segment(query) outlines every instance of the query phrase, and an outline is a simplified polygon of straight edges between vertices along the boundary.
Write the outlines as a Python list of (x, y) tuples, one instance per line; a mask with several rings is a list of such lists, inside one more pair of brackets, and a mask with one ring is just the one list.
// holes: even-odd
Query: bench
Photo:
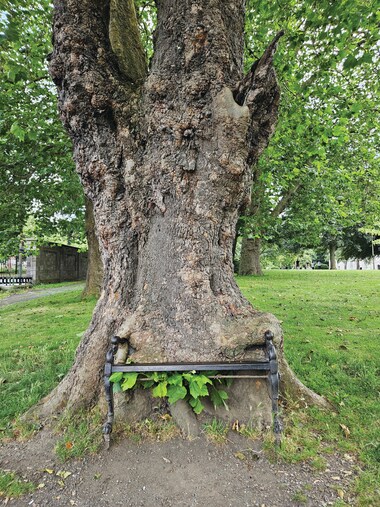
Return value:
[[(264, 348), (265, 356), (265, 360), (255, 361), (204, 362), (180, 363), (164, 363), (114, 364), (114, 358), (118, 350), (119, 345), (125, 344), (127, 340), (114, 336), (111, 340), (111, 345), (106, 354), (106, 359), (104, 371), (104, 378), (105, 394), (108, 407), (107, 420), (103, 427), (103, 432), (106, 448), (109, 448), (114, 418), (114, 411), (113, 388), (110, 376), (115, 372), (130, 372), (137, 373), (160, 372), (212, 371), (221, 372), (244, 372), (255, 371), (265, 372), (267, 379), (272, 403), (273, 423), (273, 429), (276, 439), (276, 443), (280, 443), (280, 438), (282, 427), (278, 414), (279, 380), (278, 364), (276, 350), (273, 343), (273, 335), (271, 331), (266, 331), (264, 335), (265, 341), (264, 345), (259, 348)], [(239, 378), (263, 378), (263, 375), (258, 376), (248, 375), (239, 375)]]

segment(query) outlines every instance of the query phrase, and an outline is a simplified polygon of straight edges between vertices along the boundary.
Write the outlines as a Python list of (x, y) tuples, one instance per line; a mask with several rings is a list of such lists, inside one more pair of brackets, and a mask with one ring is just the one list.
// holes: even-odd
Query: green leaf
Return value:
[(25, 131), (19, 126), (17, 122), (16, 122), (12, 124), (10, 131), (15, 137), (22, 141), (24, 141), (25, 137)]
[(168, 374), (165, 372), (153, 372), (152, 377), (151, 377), (155, 382), (159, 382), (165, 380), (167, 380)]
[(167, 381), (162, 381), (153, 389), (152, 394), (155, 397), (165, 397), (167, 394)]
[(189, 403), (193, 409), (193, 410), (196, 414), (200, 414), (203, 411), (204, 407), (203, 405), (198, 398), (196, 399), (195, 399), (191, 397), (189, 401)]
[(208, 390), (206, 385), (201, 383), (198, 383), (196, 379), (193, 379), (189, 384), (189, 389), (190, 393), (193, 398), (197, 398), (200, 396), (208, 396)]
[(119, 382), (115, 382), (113, 385), (113, 392), (116, 393), (122, 392), (122, 390), (121, 386)]
[(120, 382), (123, 377), (123, 372), (115, 372), (111, 374), (110, 379), (111, 382)]
[(351, 53), (346, 59), (343, 66), (344, 69), (349, 69), (353, 68), (358, 65), (358, 61)]
[(187, 395), (187, 391), (186, 387), (177, 385), (169, 385), (167, 392), (168, 396), (168, 400), (170, 404), (172, 404), (176, 402), (180, 399), (184, 399)]
[(124, 373), (123, 378), (124, 380), (122, 384), (122, 390), (125, 391), (131, 389), (135, 385), (137, 380), (138, 374), (137, 372), (133, 372), (129, 373)]
[(37, 132), (32, 130), (28, 132), (28, 138), (31, 140), (35, 141), (37, 138)]
[(213, 404), (215, 408), (220, 406), (224, 406), (228, 411), (228, 407), (225, 402), (228, 398), (228, 393), (222, 390), (219, 390), (214, 387), (210, 392), (210, 397)]
[(183, 377), (182, 375), (178, 373), (174, 373), (168, 377), (168, 383), (172, 385), (181, 386), (182, 386), (183, 382)]
[(195, 376), (194, 379), (198, 384), (200, 387), (205, 384), (212, 384), (211, 378), (210, 380), (206, 375), (202, 374), (199, 374)]
[(143, 388), (146, 389), (148, 389), (152, 387), (155, 383), (153, 380), (147, 380), (149, 381), (145, 381), (141, 383)]

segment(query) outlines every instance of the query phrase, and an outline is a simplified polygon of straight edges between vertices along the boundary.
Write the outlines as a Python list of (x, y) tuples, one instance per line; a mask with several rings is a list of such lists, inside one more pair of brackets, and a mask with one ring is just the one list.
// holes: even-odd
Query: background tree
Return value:
[(46, 1), (38, 2), (29, 0), (21, 2), (2, 2), (0, 53), (0, 64), (4, 78), (0, 84), (0, 99), (2, 118), (0, 125), (0, 141), (1, 145), (0, 166), (2, 184), (0, 190), (0, 245), (2, 257), (17, 252), (21, 234), (29, 216), (33, 216), (35, 225), (34, 235), (37, 240), (55, 233), (64, 237), (68, 236), (74, 241), (83, 239), (84, 200), (78, 177), (74, 171), (71, 144), (63, 130), (57, 114), (56, 95), (47, 70), (46, 58), (51, 48), (49, 40), (50, 3)]
[(5, 257), (16, 254), (27, 220), (33, 216), (33, 230), (29, 231), (37, 245), (53, 238), (57, 241), (84, 244), (85, 218), (88, 243), (88, 267), (85, 294), (99, 294), (102, 277), (102, 268), (96, 236), (93, 229), (92, 205), (90, 201), (84, 201), (83, 191), (72, 158), (72, 145), (58, 117), (56, 92), (48, 73), (47, 58), (51, 50), (51, 3), (47, 1), (24, 0), (17, 2), (3, 1), (0, 22), (0, 64), (4, 77), (0, 84), (0, 99), (2, 114), (0, 126), (0, 141), (2, 148), (0, 156), (0, 169), (2, 180), (0, 191), (0, 256)]
[[(375, 166), (373, 152), (378, 151), (378, 84), (371, 77), (379, 71), (378, 44), (379, 37), (374, 3), (357, 1), (349, 2), (275, 2), (270, 5), (263, 1), (249, 3), (247, 21), (246, 38), (247, 50), (250, 54), (247, 65), (255, 59), (262, 43), (280, 26), (286, 29), (287, 36), (278, 53), (276, 62), (283, 91), (283, 97), (278, 128), (266, 153), (254, 169), (254, 180), (261, 182), (263, 192), (254, 191), (251, 208), (242, 221), (238, 233), (244, 235), (240, 269), (241, 274), (260, 274), (259, 254), (261, 241), (275, 225), (276, 219), (295, 202), (295, 207), (300, 208), (296, 201), (304, 198), (306, 188), (309, 188), (309, 200), (314, 201), (314, 193), (330, 192), (323, 181), (342, 180), (342, 172), (346, 172), (349, 180), (351, 171), (357, 171), (358, 155), (355, 160), (345, 156), (347, 166), (343, 167), (337, 153), (352, 149), (361, 153), (360, 168), (367, 170), (368, 166)], [(303, 213), (308, 212), (308, 208), (303, 207)], [(365, 151), (368, 158), (363, 157)]]

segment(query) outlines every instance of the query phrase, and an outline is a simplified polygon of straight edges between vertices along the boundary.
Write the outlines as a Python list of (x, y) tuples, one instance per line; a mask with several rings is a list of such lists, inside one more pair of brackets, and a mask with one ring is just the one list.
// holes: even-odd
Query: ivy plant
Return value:
[(155, 372), (145, 373), (129, 372), (125, 373), (121, 372), (116, 372), (111, 375), (110, 380), (114, 385), (114, 392), (127, 391), (135, 388), (138, 383), (145, 389), (152, 389), (152, 393), (153, 397), (162, 398), (167, 398), (169, 403), (173, 404), (182, 399), (186, 400), (196, 414), (199, 414), (205, 409), (200, 398), (209, 397), (215, 407), (223, 406), (228, 410), (227, 402), (228, 396), (226, 391), (220, 388), (220, 385), (228, 385), (231, 383), (226, 379), (217, 378), (216, 372), (211, 372), (197, 373), (195, 370), (187, 372)]

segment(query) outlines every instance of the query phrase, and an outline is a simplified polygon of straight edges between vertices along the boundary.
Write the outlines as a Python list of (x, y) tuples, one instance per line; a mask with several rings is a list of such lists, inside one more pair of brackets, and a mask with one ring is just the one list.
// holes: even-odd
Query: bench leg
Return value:
[(268, 379), (269, 379), (271, 395), (272, 404), (273, 422), (273, 429), (275, 436), (276, 445), (280, 445), (281, 441), (282, 425), (279, 415), (279, 407), (278, 403), (279, 397), (279, 379), (278, 364), (276, 350), (273, 344), (273, 334), (268, 331), (265, 334), (267, 351), (269, 362), (270, 370)]
[(105, 391), (105, 395), (108, 406), (107, 419), (103, 427), (103, 433), (105, 444), (106, 449), (109, 449), (110, 445), (110, 439), (112, 431), (112, 427), (114, 418), (114, 413), (113, 392), (113, 388), (112, 384), (109, 379), (109, 375), (105, 375), (104, 378)]
[(104, 377), (105, 395), (108, 406), (107, 419), (103, 427), (103, 433), (105, 444), (106, 449), (109, 449), (110, 445), (110, 440), (112, 431), (112, 427), (114, 419), (114, 412), (113, 389), (113, 385), (110, 381), (110, 377), (112, 372), (113, 359), (118, 347), (119, 338), (115, 336), (111, 340), (111, 346), (107, 352), (106, 357), (106, 361), (104, 371)]

